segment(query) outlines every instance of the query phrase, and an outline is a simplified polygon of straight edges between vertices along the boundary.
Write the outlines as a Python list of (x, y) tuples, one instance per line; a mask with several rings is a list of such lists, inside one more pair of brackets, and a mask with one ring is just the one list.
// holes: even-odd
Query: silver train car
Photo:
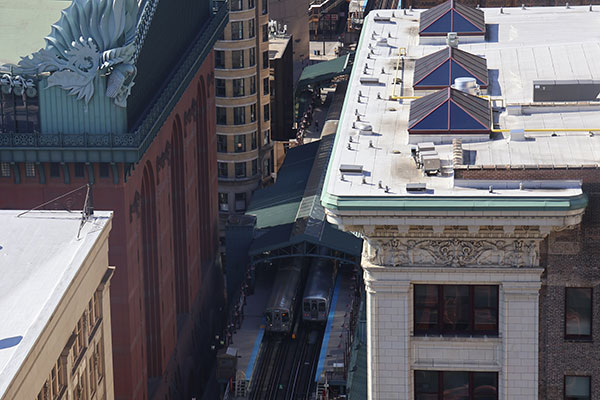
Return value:
[(282, 333), (286, 334), (290, 332), (293, 326), (295, 310), (299, 288), (302, 282), (302, 263), (301, 259), (295, 259), (291, 264), (279, 267), (273, 284), (273, 288), (265, 310), (265, 319), (266, 323), (265, 330), (268, 333)]
[(336, 270), (332, 261), (325, 259), (316, 259), (311, 265), (302, 301), (302, 317), (304, 322), (308, 322), (325, 323), (327, 320), (330, 306), (335, 284)]

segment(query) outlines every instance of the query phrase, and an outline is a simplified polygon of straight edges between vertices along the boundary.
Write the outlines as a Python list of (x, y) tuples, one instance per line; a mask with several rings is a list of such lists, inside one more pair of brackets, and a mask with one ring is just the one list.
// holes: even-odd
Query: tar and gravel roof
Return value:
[[(567, 165), (600, 164), (600, 106), (587, 104), (569, 108), (550, 107), (531, 109), (534, 80), (600, 79), (600, 30), (591, 28), (600, 26), (600, 7), (593, 13), (586, 7), (548, 7), (526, 8), (483, 9), (487, 26), (486, 41), (459, 44), (460, 50), (486, 59), (489, 81), (488, 94), (497, 99), (500, 106), (522, 105), (525, 112), (521, 115), (510, 115), (505, 111), (494, 119), (500, 129), (546, 129), (552, 132), (526, 132), (527, 141), (509, 141), (506, 133), (497, 134), (498, 140), (462, 144), (467, 154), (465, 161), (472, 164), (485, 165), (498, 161), (510, 165), (535, 165), (539, 163), (561, 166)], [(410, 153), (408, 131), (411, 99), (388, 100), (389, 96), (423, 96), (412, 88), (415, 60), (444, 49), (447, 45), (419, 44), (419, 11), (375, 10), (366, 18), (357, 52), (327, 177), (323, 200), (327, 207), (335, 207), (342, 197), (355, 199), (359, 208), (361, 198), (378, 198), (384, 205), (390, 198), (410, 195), (405, 189), (406, 183), (425, 183), (438, 196), (489, 196), (482, 190), (455, 187), (452, 175), (452, 149), (450, 145), (436, 146), (444, 171), (449, 168), (450, 174), (428, 177), (416, 168)], [(561, 189), (540, 191), (507, 191), (493, 196), (548, 197), (575, 196), (581, 189), (570, 187)], [(363, 165), (363, 175), (340, 174), (340, 164)], [(372, 125), (374, 134), (365, 135), (352, 128), (358, 118)], [(396, 74), (398, 51), (403, 48), (407, 51), (405, 68)], [(380, 84), (361, 82), (366, 66), (366, 76), (378, 77)], [(379, 181), (390, 189), (386, 193), (379, 185)], [(583, 132), (566, 132), (575, 127)], [(588, 130), (599, 133), (590, 137)], [(394, 88), (393, 81), (402, 81)]]
[(0, 393), (1, 398), (44, 329), (88, 254), (112, 217), (112, 212), (98, 212), (82, 227), (79, 240), (77, 236), (81, 220), (81, 214), (62, 211), (32, 211), (18, 218), (19, 211), (0, 210)]

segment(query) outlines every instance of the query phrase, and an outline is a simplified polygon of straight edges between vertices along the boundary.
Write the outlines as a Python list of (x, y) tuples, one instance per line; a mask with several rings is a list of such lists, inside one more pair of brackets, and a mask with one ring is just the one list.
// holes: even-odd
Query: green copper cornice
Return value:
[(347, 211), (443, 211), (564, 211), (582, 209), (587, 206), (588, 200), (586, 194), (580, 194), (575, 196), (549, 197), (499, 197), (491, 198), (483, 196), (479, 197), (423, 196), (418, 195), (408, 196), (380, 196), (376, 197), (356, 196), (336, 196), (324, 192), (321, 200), (324, 207), (332, 210)]

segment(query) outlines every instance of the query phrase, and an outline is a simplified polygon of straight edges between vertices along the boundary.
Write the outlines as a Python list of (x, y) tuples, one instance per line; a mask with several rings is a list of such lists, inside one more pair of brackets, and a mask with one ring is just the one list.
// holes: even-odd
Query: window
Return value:
[(565, 376), (564, 387), (564, 396), (565, 400), (591, 400), (591, 380), (589, 376)]
[(262, 41), (265, 42), (269, 40), (269, 35), (268, 24), (263, 24), (261, 28), (262, 28)]
[(216, 109), (217, 124), (220, 125), (226, 125), (227, 123), (227, 115), (226, 108), (217, 106)]
[(36, 164), (28, 162), (26, 163), (25, 164), (25, 173), (27, 177), (34, 177), (36, 176), (35, 165)]
[(251, 76), (249, 79), (249, 94), (251, 95), (256, 93), (256, 78), (255, 76)]
[(228, 178), (228, 164), (223, 162), (218, 162), (218, 176), (221, 178)]
[(85, 176), (84, 171), (84, 164), (82, 163), (75, 163), (74, 166), (74, 176), (79, 178), (83, 178)]
[(467, 400), (493, 400), (498, 399), (498, 393), (497, 372), (474, 372), (452, 371), (421, 371), (417, 370), (414, 374), (415, 386), (415, 399), (432, 400), (454, 399)]
[(249, 66), (255, 66), (256, 64), (256, 49), (253, 47), (249, 49)]
[(226, 153), (227, 151), (227, 136), (223, 135), (217, 135), (217, 151), (221, 153)]
[(264, 122), (266, 122), (270, 120), (270, 106), (269, 104), (265, 104), (263, 108), (263, 116)]
[(451, 334), (482, 335), (486, 334), (493, 335), (498, 335), (498, 286), (478, 285), (414, 285), (414, 334)]
[(264, 15), (268, 13), (268, 0), (262, 0), (262, 15)]
[(270, 130), (268, 129), (264, 131), (264, 145), (268, 145), (270, 142)]
[(244, 78), (241, 78), (237, 79), (233, 79), (233, 96), (236, 97), (240, 97), (245, 95), (244, 90)]
[(216, 80), (215, 78), (215, 84), (216, 96), (219, 97), (226, 97), (226, 80), (217, 78)]
[(263, 54), (263, 69), (269, 68), (269, 56), (268, 51), (264, 51)]
[(251, 149), (253, 150), (257, 148), (257, 132), (255, 131), (256, 132), (252, 132), (251, 137)]
[(232, 22), (231, 23), (231, 39), (234, 40), (239, 40), (243, 39), (243, 21), (234, 21)]
[(230, 4), (231, 6), (231, 11), (238, 11), (242, 10), (243, 6), (242, 4), (242, 0), (231, 0)]
[(227, 212), (229, 211), (228, 198), (228, 194), (219, 192), (218, 194), (219, 208), (220, 211)]
[(236, 107), (232, 110), (234, 110), (234, 124), (236, 125), (240, 125), (245, 124), (245, 107)]
[(226, 68), (225, 67), (225, 53), (224, 51), (216, 50), (214, 51), (215, 61), (215, 68), (220, 69)]
[(99, 177), (104, 178), (108, 178), (109, 176), (109, 164), (107, 163), (100, 163), (99, 166)]
[(257, 175), (258, 171), (258, 167), (257, 166), (258, 161), (259, 160), (255, 159), (251, 161), (252, 165), (252, 176), (253, 176)]
[(248, 0), (248, 8), (251, 9), (255, 7), (255, 0)]
[(0, 176), (3, 177), (10, 177), (11, 173), (10, 172), (10, 164), (5, 162), (1, 162), (3, 163), (0, 163)]
[(244, 51), (242, 50), (235, 50), (231, 52), (232, 56), (232, 68), (236, 69), (243, 68), (244, 68)]
[(248, 22), (249, 29), (248, 38), (252, 38), (255, 37), (255, 21), (254, 19), (250, 19)]
[(263, 95), (268, 95), (269, 93), (269, 79), (268, 77), (263, 79)]
[(241, 152), (245, 152), (246, 150), (245, 135), (235, 135), (234, 141), (235, 151), (237, 153)]
[(271, 161), (269, 158), (265, 158), (263, 161), (263, 172), (262, 170), (263, 177), (265, 177), (269, 176), (271, 167)]
[(255, 122), (256, 120), (256, 104), (252, 104), (250, 107), (250, 120), (251, 122)]
[(569, 339), (590, 339), (592, 334), (591, 330), (592, 324), (592, 288), (582, 288), (568, 287), (566, 291), (565, 329), (565, 337)]
[(238, 178), (246, 178), (246, 164), (245, 162), (241, 162), (239, 163), (235, 163), (235, 177)]
[(246, 210), (246, 193), (236, 193), (235, 196), (235, 211), (237, 212)]

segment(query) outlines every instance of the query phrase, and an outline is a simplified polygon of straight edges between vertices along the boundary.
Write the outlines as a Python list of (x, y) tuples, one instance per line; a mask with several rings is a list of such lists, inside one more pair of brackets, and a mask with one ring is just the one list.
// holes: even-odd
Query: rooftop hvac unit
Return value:
[(600, 100), (598, 96), (600, 93), (600, 80), (533, 80), (533, 102), (576, 101), (589, 101)]
[(511, 129), (510, 131), (509, 140), (512, 141), (524, 141), (526, 140), (525, 136), (525, 132), (524, 129)]
[(449, 47), (456, 48), (458, 47), (459, 40), (458, 36), (456, 32), (448, 32), (447, 35), (446, 42)]
[(406, 191), (409, 192), (425, 192), (426, 190), (426, 184), (424, 183), (407, 183), (406, 186)]
[(476, 79), (471, 77), (460, 77), (455, 79), (454, 84), (454, 88), (463, 92), (473, 95), (478, 95), (479, 88), (476, 82)]

